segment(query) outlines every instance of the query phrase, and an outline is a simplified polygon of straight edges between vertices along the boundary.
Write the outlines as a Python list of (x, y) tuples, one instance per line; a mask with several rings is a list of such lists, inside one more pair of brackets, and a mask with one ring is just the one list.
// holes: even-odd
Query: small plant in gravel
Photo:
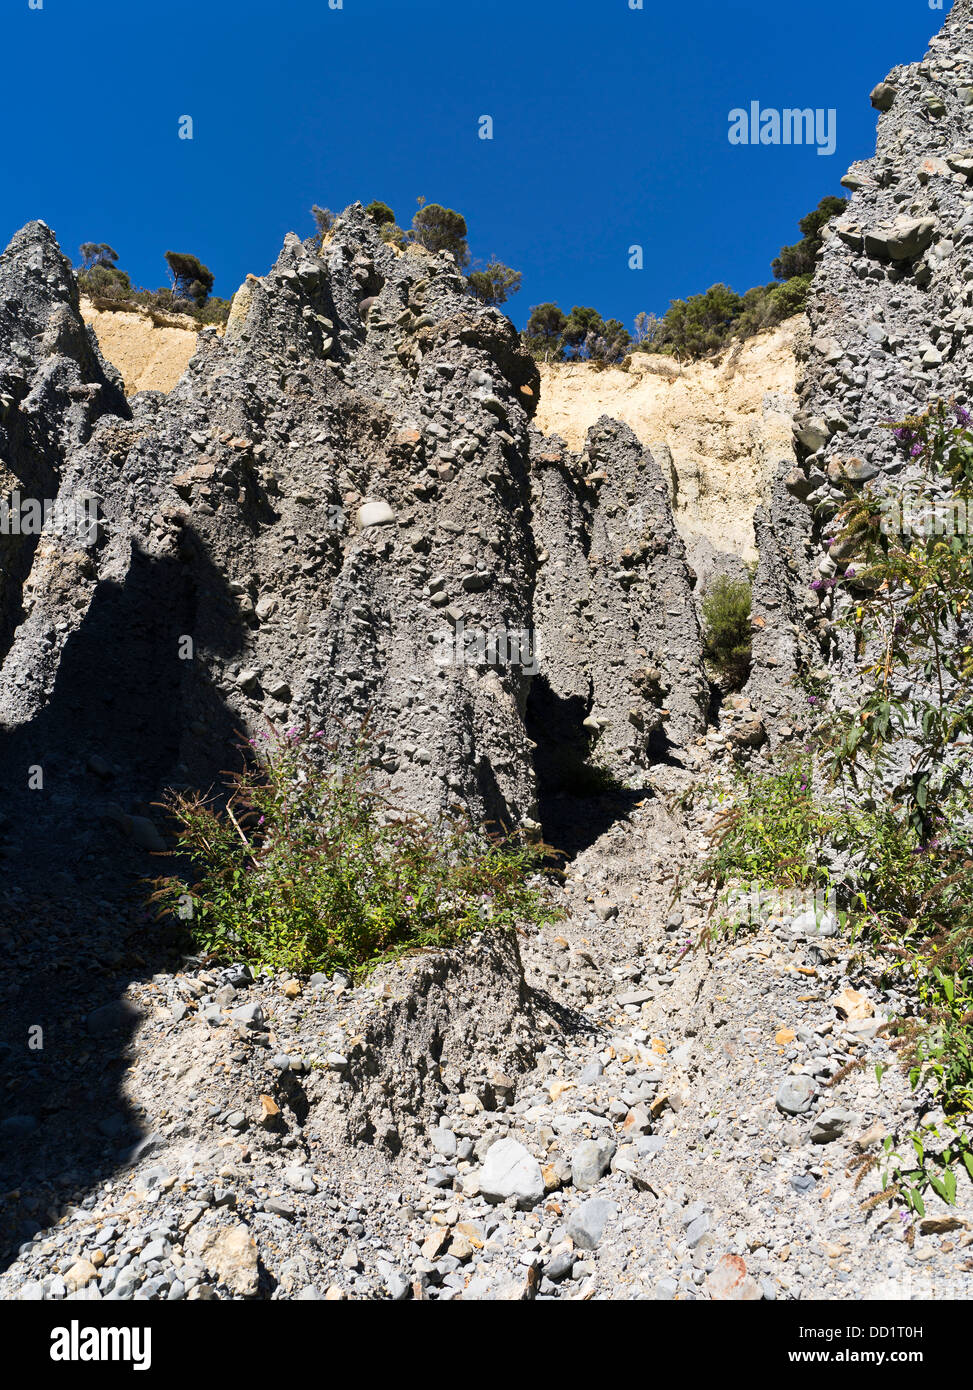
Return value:
[(698, 878), (721, 889), (734, 882), (755, 883), (763, 887), (828, 889), (831, 877), (819, 854), (838, 817), (819, 808), (811, 790), (811, 761), (802, 759), (782, 771), (752, 776), (740, 775), (737, 794), (729, 807), (718, 814), (711, 835), (716, 843)]
[(442, 818), (437, 824), (393, 806), (375, 784), (370, 764), (368, 729), (363, 727), (349, 748), (325, 742), (322, 734), (293, 728), (282, 734), (273, 729), (247, 746), (244, 770), (230, 778), (223, 805), (195, 793), (171, 792), (164, 803), (176, 825), (179, 848), (196, 870), (189, 886), (177, 875), (156, 880), (150, 900), (161, 912), (184, 915), (188, 898), (192, 933), (198, 948), (216, 958), (299, 972), (343, 970), (358, 974), (412, 949), (452, 947), (474, 932), (556, 920), (545, 886), (535, 876), (546, 848), (478, 829), (463, 820)]

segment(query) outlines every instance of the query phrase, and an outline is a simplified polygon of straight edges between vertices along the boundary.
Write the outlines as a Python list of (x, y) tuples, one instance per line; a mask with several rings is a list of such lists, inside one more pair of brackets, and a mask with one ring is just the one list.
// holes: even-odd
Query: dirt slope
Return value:
[(128, 396), (143, 390), (171, 391), (183, 373), (196, 348), (198, 329), (191, 318), (177, 315), (164, 325), (156, 322), (145, 310), (128, 311), (100, 310), (84, 297), (81, 301), (82, 318), (93, 327), (103, 356), (121, 372)]
[(580, 448), (588, 428), (603, 414), (624, 421), (651, 450), (672, 482), (677, 526), (690, 547), (697, 538), (706, 537), (718, 551), (729, 552), (749, 561), (756, 559), (752, 521), (754, 508), (764, 499), (767, 482), (780, 458), (791, 457), (791, 430), (796, 376), (795, 343), (805, 321), (800, 315), (710, 361), (680, 366), (669, 359), (636, 354), (627, 372), (617, 367), (599, 371), (586, 364), (542, 365), (542, 391), (535, 424), (546, 433), (559, 433), (572, 448)]

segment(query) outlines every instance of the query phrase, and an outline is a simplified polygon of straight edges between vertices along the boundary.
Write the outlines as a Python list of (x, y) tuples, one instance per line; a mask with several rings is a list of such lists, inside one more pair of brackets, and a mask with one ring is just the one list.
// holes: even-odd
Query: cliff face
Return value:
[[(632, 779), (704, 730), (707, 693), (684, 538), (698, 569), (748, 554), (751, 503), (760, 558), (754, 605), (755, 663), (749, 693), (776, 735), (800, 724), (795, 672), (847, 661), (834, 634), (831, 590), (809, 587), (841, 566), (823, 543), (841, 477), (893, 479), (907, 467), (883, 423), (922, 407), (937, 393), (965, 399), (967, 343), (973, 328), (973, 39), (970, 0), (961, 0), (923, 63), (894, 70), (876, 98), (882, 107), (876, 159), (851, 170), (852, 208), (828, 236), (812, 294), (808, 338), (789, 325), (715, 363), (680, 372), (637, 357), (631, 372), (560, 368), (540, 374), (502, 314), (472, 302), (451, 258), (391, 250), (358, 204), (340, 217), (321, 253), (290, 235), (274, 268), (238, 291), (225, 335), (206, 329), (172, 392), (142, 391), (128, 403), (83, 319), (72, 272), (43, 223), (24, 228), (0, 260), (0, 445), (6, 494), (61, 509), (43, 528), (7, 525), (0, 541), (0, 761), (14, 801), (39, 767), (54, 795), (30, 796), (31, 815), (82, 832), (80, 853), (101, 843), (103, 816), (127, 829), (166, 781), (208, 786), (226, 765), (236, 730), (251, 737), (265, 722), (355, 725), (368, 716), (377, 735), (377, 757), (401, 800), (429, 813), (462, 805), (477, 818), (533, 826), (540, 816), (538, 793), (583, 757)], [(787, 442), (793, 350), (803, 363), (793, 449)]]
[(757, 559), (753, 526), (754, 509), (768, 499), (770, 483), (783, 458), (790, 459), (798, 348), (806, 324), (802, 315), (740, 344), (711, 360), (679, 364), (670, 358), (633, 353), (629, 369), (611, 368), (600, 370), (588, 364), (542, 365), (537, 423), (544, 430), (560, 434), (572, 448), (580, 448), (586, 431), (602, 413), (623, 421), (654, 454), (669, 482), (676, 525), (689, 549), (694, 566), (705, 572), (707, 556), (713, 551), (750, 563)]
[(532, 695), (542, 747), (557, 757), (559, 747), (585, 733), (598, 742), (598, 756), (614, 770), (630, 774), (663, 755), (668, 741), (684, 746), (704, 727), (709, 690), (703, 675), (701, 643), (683, 545), (674, 526), (663, 472), (626, 425), (602, 416), (589, 430), (583, 455), (571, 454), (558, 437), (536, 437), (532, 451), (534, 528), (539, 564), (534, 610), (543, 662)]
[[(706, 692), (689, 570), (671, 509), (666, 449), (649, 453), (634, 423), (536, 413), (538, 374), (503, 317), (472, 302), (450, 259), (390, 251), (358, 205), (341, 216), (321, 254), (290, 236), (274, 268), (238, 292), (225, 336), (206, 330), (174, 389), (126, 398), (83, 321), (71, 270), (43, 223), (25, 227), (0, 260), (0, 787), (2, 1057), (8, 1106), (0, 1122), (0, 1299), (210, 1300), (736, 1300), (970, 1299), (960, 1217), (930, 1187), (923, 1220), (906, 1228), (882, 1156), (942, 1122), (936, 1099), (910, 1083), (891, 1023), (915, 998), (865, 937), (834, 936), (785, 894), (712, 952), (712, 895), (685, 890), (711, 846), (740, 748), (759, 749), (764, 733), (745, 698), (725, 702), (720, 727), (701, 739)], [(626, 775), (639, 794), (573, 800), (584, 845), (550, 893), (563, 917), (539, 929), (481, 934), (453, 952), (415, 952), (362, 980), (289, 977), (186, 954), (146, 921), (142, 884), (161, 842), (146, 802), (171, 780), (207, 788), (232, 761), (229, 745), (270, 718), (286, 725), (370, 716), (400, 800), (433, 812), (452, 804), (525, 825), (585, 756)], [(807, 584), (842, 567), (822, 543), (840, 475), (891, 485), (909, 470), (880, 423), (964, 387), (973, 308), (973, 152), (966, 147), (973, 88), (973, 0), (960, 0), (926, 63), (890, 75), (876, 161), (856, 170), (853, 210), (828, 242), (815, 287), (795, 443), (758, 509), (754, 693), (777, 739), (797, 733), (792, 675), (822, 661), (851, 669), (833, 634), (834, 599)], [(39, 533), (29, 503), (59, 504)], [(751, 460), (742, 442), (707, 458)]]
[(853, 165), (844, 182), (853, 191), (850, 209), (829, 230), (809, 303), (810, 336), (803, 356), (795, 437), (797, 464), (781, 465), (769, 503), (755, 519), (760, 562), (755, 591), (755, 668), (749, 688), (775, 725), (792, 723), (797, 696), (788, 683), (795, 672), (829, 664), (843, 673), (853, 669), (831, 622), (845, 602), (854, 601), (827, 586), (812, 591), (811, 581), (839, 577), (846, 566), (826, 548), (830, 519), (844, 498), (840, 480), (897, 488), (910, 473), (909, 463), (887, 425), (924, 408), (938, 397), (969, 402), (969, 367), (973, 322), (973, 3), (958, 0), (922, 62), (895, 68), (872, 96), (880, 109), (876, 158)]
[(199, 327), (188, 315), (174, 315), (161, 319), (142, 309), (123, 310), (100, 307), (83, 296), (80, 302), (82, 319), (93, 329), (101, 354), (122, 376), (127, 395), (146, 390), (171, 391), (183, 374), (197, 346)]
[[(97, 420), (107, 412), (123, 418), (129, 413), (117, 375), (106, 364), (82, 323), (76, 285), (68, 261), (61, 255), (51, 230), (37, 221), (17, 234), (0, 260), (0, 497), (20, 502), (51, 500), (58, 496), (68, 456), (88, 439)], [(22, 592), (37, 554), (45, 545), (32, 515), (24, 525), (0, 523), (0, 660), (6, 654), (15, 628), (23, 617)]]
[[(3, 260), (8, 303), (39, 294), (30, 372), (86, 379), (106, 414), (95, 427), (67, 389), (65, 434), (52, 445), (57, 465), (40, 479), (14, 454), (13, 474), (24, 487), (44, 487), (63, 504), (97, 497), (99, 522), (82, 536), (71, 527), (46, 529), (30, 563), (6, 570), (12, 612), (21, 605), (0, 682), (4, 781), (16, 792), (40, 763), (51, 769), (57, 795), (31, 800), (31, 810), (77, 832), (99, 842), (98, 810), (125, 828), (167, 780), (206, 786), (227, 765), (235, 730), (252, 736), (265, 722), (355, 725), (368, 716), (378, 738), (377, 755), (401, 802), (429, 812), (462, 805), (476, 817), (529, 825), (538, 817), (532, 683), (570, 701), (567, 741), (598, 742), (601, 760), (630, 772), (703, 727), (705, 685), (687, 572), (658, 472), (629, 433), (604, 424), (550, 497), (544, 444), (528, 430), (537, 402), (538, 374), (507, 319), (471, 301), (451, 259), (389, 249), (358, 205), (340, 218), (320, 255), (291, 235), (269, 275), (249, 278), (236, 297), (225, 336), (205, 329), (186, 372), (169, 395), (143, 391), (126, 405), (78, 317), (76, 289), (47, 229), (26, 228)], [(57, 285), (36, 287), (25, 265), (44, 255), (57, 259)], [(641, 505), (653, 522), (652, 538), (619, 519), (620, 511)], [(551, 535), (550, 508), (572, 510), (570, 542)], [(585, 631), (564, 634), (558, 621), (568, 593)], [(640, 686), (607, 676), (657, 665), (661, 676)], [(64, 313), (71, 319), (52, 369), (46, 343)], [(23, 408), (14, 397), (10, 430), (24, 432)]]

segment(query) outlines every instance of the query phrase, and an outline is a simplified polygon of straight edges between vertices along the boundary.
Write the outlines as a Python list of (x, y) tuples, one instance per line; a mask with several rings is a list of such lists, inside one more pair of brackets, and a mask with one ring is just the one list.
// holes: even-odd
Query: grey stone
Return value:
[(39, 1123), (37, 1117), (27, 1114), (18, 1114), (5, 1117), (0, 1123), (0, 1133), (4, 1138), (16, 1141), (26, 1139), (37, 1130)]
[(930, 217), (918, 219), (902, 216), (895, 219), (892, 224), (875, 228), (865, 233), (865, 251), (870, 256), (888, 257), (894, 260), (914, 260), (932, 243), (937, 227), (936, 219)]
[(711, 1222), (708, 1214), (704, 1212), (699, 1215), (686, 1227), (685, 1236), (686, 1242), (690, 1248), (695, 1248), (709, 1232), (711, 1228)]
[(514, 1139), (507, 1138), (498, 1141), (491, 1146), (479, 1175), (480, 1193), (489, 1201), (500, 1202), (512, 1197), (517, 1199), (518, 1205), (529, 1208), (537, 1204), (545, 1195), (545, 1185), (539, 1164), (524, 1146)]
[(382, 526), (394, 524), (396, 519), (395, 513), (391, 506), (385, 501), (375, 501), (364, 505), (358, 509), (357, 518), (359, 528), (363, 530), (377, 526)]
[(852, 1127), (860, 1126), (860, 1117), (852, 1112), (838, 1107), (833, 1107), (821, 1112), (815, 1119), (811, 1131), (811, 1142), (815, 1144), (827, 1144), (840, 1138)]
[(816, 1088), (812, 1078), (805, 1075), (798, 1075), (785, 1078), (780, 1085), (776, 1097), (777, 1108), (786, 1114), (799, 1115), (806, 1113), (810, 1107), (816, 1093)]
[(263, 1029), (265, 1022), (265, 1016), (262, 1006), (257, 1002), (249, 1002), (234, 1009), (231, 1014), (231, 1019), (244, 1027), (258, 1031)]
[(295, 1191), (311, 1195), (317, 1192), (317, 1184), (313, 1176), (308, 1169), (298, 1166), (291, 1166), (284, 1171), (284, 1180), (287, 1186)]
[(602, 1239), (608, 1222), (617, 1214), (617, 1204), (602, 1198), (592, 1198), (583, 1202), (577, 1210), (571, 1214), (566, 1227), (567, 1234), (578, 1249), (594, 1250)]
[(583, 1140), (573, 1151), (571, 1157), (572, 1180), (575, 1187), (584, 1190), (595, 1186), (601, 1178), (608, 1170), (616, 1150), (616, 1143), (608, 1138), (600, 1140)]
[(438, 1128), (430, 1132), (430, 1141), (435, 1151), (448, 1160), (455, 1158), (457, 1150), (457, 1142), (455, 1134), (450, 1130), (443, 1128)]
[(797, 916), (793, 920), (791, 928), (793, 934), (814, 937), (830, 938), (838, 935), (840, 929), (837, 919), (830, 911), (818, 912), (810, 910)]
[(574, 1252), (565, 1250), (555, 1254), (552, 1258), (544, 1267), (544, 1276), (556, 1284), (570, 1276), (575, 1262)]

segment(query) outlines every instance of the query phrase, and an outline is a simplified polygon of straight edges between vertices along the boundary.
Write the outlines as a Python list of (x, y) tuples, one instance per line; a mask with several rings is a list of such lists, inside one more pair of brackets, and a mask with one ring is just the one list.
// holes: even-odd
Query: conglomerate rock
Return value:
[[(6, 502), (0, 533), (0, 659), (6, 654), (13, 632), (23, 615), (19, 592), (30, 570), (41, 534), (36, 504), (57, 498), (66, 457), (88, 438), (97, 419), (105, 413), (127, 416), (128, 410), (117, 374), (105, 363), (81, 318), (77, 287), (68, 260), (61, 254), (52, 231), (43, 222), (33, 222), (18, 232), (0, 258), (0, 494)], [(50, 525), (59, 519), (49, 514)]]
[[(537, 402), (538, 372), (507, 319), (472, 299), (450, 256), (389, 247), (359, 204), (340, 217), (320, 250), (290, 234), (272, 271), (248, 278), (234, 299), (225, 337), (207, 330), (175, 390), (115, 400), (76, 308), (76, 288), (48, 230), (35, 223), (18, 236), (6, 260), (46, 257), (58, 265), (46, 291), (11, 284), (9, 300), (28, 295), (37, 328), (69, 355), (55, 372), (92, 380), (83, 420), (70, 392), (56, 468), (39, 477), (21, 467), (25, 487), (42, 485), (63, 503), (98, 498), (98, 525), (44, 530), (31, 566), (4, 573), (22, 613), (0, 677), (1, 758), (8, 794), (81, 854), (103, 845), (106, 819), (126, 831), (166, 783), (207, 787), (231, 764), (233, 742), (272, 724), (354, 729), (368, 718), (375, 756), (399, 803), (430, 814), (461, 807), (478, 820), (532, 828), (538, 815), (531, 692), (535, 682), (578, 705), (568, 739), (598, 735), (598, 757), (631, 774), (702, 729), (706, 691), (689, 579), (660, 474), (627, 429), (602, 420), (591, 435), (581, 477), (571, 483), (572, 535), (558, 536), (563, 504), (545, 455), (533, 460), (529, 423)], [(574, 608), (584, 591), (588, 634), (578, 643), (562, 637), (554, 612)], [(91, 431), (89, 395), (115, 407)]]
[[(848, 209), (830, 224), (809, 299), (810, 334), (799, 392), (801, 411), (795, 423), (796, 460), (782, 464), (769, 507), (758, 511), (756, 524), (760, 561), (754, 592), (754, 669), (748, 689), (773, 734), (783, 725), (801, 725), (803, 696), (792, 677), (826, 669), (850, 679), (855, 665), (848, 637), (832, 621), (855, 596), (854, 576), (844, 579), (849, 558), (829, 542), (836, 533), (833, 519), (848, 490), (870, 482), (881, 493), (898, 490), (916, 471), (889, 426), (923, 409), (937, 398), (969, 404), (969, 365), (973, 331), (973, 3), (958, 0), (922, 62), (894, 68), (881, 88), (876, 158), (854, 164), (843, 181), (853, 194)], [(935, 502), (935, 489), (927, 484), (927, 500)]]
[(683, 543), (674, 527), (667, 488), (660, 468), (629, 427), (603, 416), (588, 432), (585, 453), (571, 455), (559, 438), (537, 439), (533, 450), (535, 535), (540, 563), (534, 600), (541, 671), (531, 696), (537, 739), (555, 761), (574, 740), (578, 758), (590, 747), (601, 764), (622, 775), (644, 768), (664, 754), (669, 742), (682, 746), (705, 728), (708, 688), (703, 674), (701, 641)]

